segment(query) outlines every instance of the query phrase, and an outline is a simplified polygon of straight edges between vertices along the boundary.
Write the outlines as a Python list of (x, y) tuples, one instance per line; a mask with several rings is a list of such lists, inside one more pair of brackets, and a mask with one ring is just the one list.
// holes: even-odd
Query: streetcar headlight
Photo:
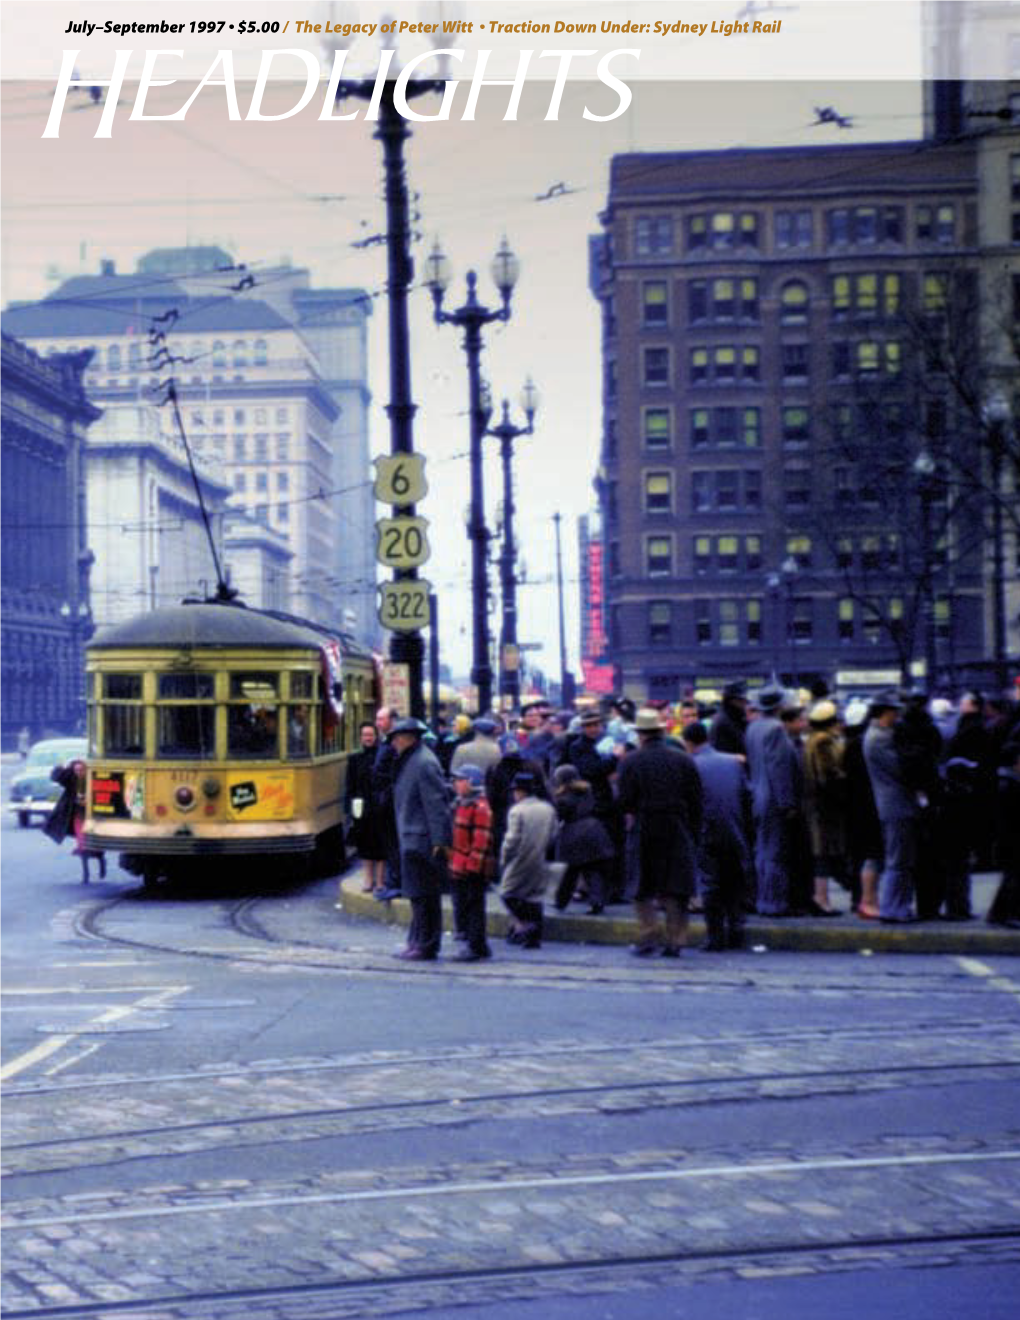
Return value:
[(221, 785), (218, 779), (207, 777), (202, 784), (202, 792), (208, 798), (212, 799), (218, 796), (221, 791)]
[(175, 790), (174, 797), (177, 807), (181, 810), (189, 810), (193, 808), (195, 804), (195, 795), (193, 789), (187, 785), (182, 785)]

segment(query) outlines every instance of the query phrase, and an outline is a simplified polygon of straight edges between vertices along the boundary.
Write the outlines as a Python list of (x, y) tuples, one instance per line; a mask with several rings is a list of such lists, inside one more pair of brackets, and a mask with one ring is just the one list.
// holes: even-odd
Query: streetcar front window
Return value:
[(211, 706), (182, 706), (160, 706), (157, 715), (157, 744), (159, 757), (181, 758), (215, 759), (215, 708)]
[(269, 759), (279, 757), (278, 716), (278, 675), (268, 672), (253, 673), (231, 673), (230, 678), (230, 702), (227, 713), (228, 756), (241, 759)]
[(212, 673), (183, 672), (158, 675), (157, 697), (161, 704), (157, 708), (157, 756), (169, 758), (215, 759), (215, 679)]
[(142, 674), (110, 673), (103, 676), (103, 754), (107, 756), (128, 757), (142, 757), (144, 750), (144, 708), (142, 704)]

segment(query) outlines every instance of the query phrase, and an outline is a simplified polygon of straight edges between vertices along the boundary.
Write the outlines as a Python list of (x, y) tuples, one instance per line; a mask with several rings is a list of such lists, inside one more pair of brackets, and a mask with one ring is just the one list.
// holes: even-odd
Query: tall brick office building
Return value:
[(673, 699), (684, 690), (777, 673), (800, 684), (819, 675), (852, 687), (926, 659), (944, 679), (983, 654), (981, 509), (958, 481), (970, 423), (955, 382), (930, 347), (967, 334), (978, 258), (977, 173), (974, 145), (905, 142), (881, 145), (624, 155), (614, 158), (603, 234), (593, 242), (591, 285), (603, 311), (603, 445), (597, 482), (605, 540), (610, 649), (618, 688), (637, 698)]

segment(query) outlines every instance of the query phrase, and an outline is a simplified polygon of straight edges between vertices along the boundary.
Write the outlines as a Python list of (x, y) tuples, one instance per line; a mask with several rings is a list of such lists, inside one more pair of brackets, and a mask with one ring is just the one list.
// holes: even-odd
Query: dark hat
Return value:
[(740, 680), (729, 683), (725, 686), (722, 694), (724, 700), (734, 700), (738, 699), (743, 700), (747, 700), (747, 687), (744, 681)]
[(758, 691), (755, 698), (756, 704), (761, 711), (766, 713), (778, 710), (783, 705), (786, 693), (779, 685), (769, 684)]
[(398, 734), (411, 734), (420, 738), (426, 732), (427, 726), (422, 722), (412, 717), (403, 717), (395, 722), (389, 731), (388, 739)]
[(485, 736), (490, 736), (496, 732), (497, 726), (495, 721), (487, 717), (478, 717), (473, 722), (473, 729)]
[(581, 713), (579, 720), (581, 726), (596, 724), (600, 724), (604, 722), (604, 717), (601, 712), (596, 708), (590, 708)]
[(635, 703), (629, 698), (625, 697), (621, 697), (613, 700), (611, 704), (613, 709), (618, 710), (626, 720), (633, 720), (636, 713)]
[(877, 695), (871, 702), (871, 709), (873, 713), (889, 710), (901, 710), (904, 706), (896, 689), (889, 689)]
[(579, 773), (574, 765), (568, 764), (563, 764), (554, 771), (553, 779), (555, 786), (560, 786), (578, 781), (580, 777)]
[(473, 764), (465, 763), (458, 766), (452, 771), (451, 778), (455, 780), (466, 780), (475, 788), (481, 788), (484, 783), (484, 771), (478, 766)]
[(548, 707), (548, 701), (542, 698), (535, 698), (522, 703), (521, 708), (521, 713), (524, 714), (533, 709), (542, 709)]
[(537, 786), (537, 779), (535, 774), (527, 770), (523, 770), (514, 775), (512, 782), (512, 788), (519, 789), (528, 792), (533, 792)]

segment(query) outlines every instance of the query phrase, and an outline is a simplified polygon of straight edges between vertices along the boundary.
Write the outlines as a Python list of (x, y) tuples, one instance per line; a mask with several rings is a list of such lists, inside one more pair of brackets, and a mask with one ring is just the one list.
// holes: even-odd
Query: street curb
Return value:
[[(938, 954), (1020, 956), (1020, 932), (992, 929), (978, 922), (964, 928), (938, 923), (919, 923), (905, 927), (885, 926), (873, 921), (863, 921), (847, 912), (841, 919), (803, 918), (781, 921), (748, 918), (744, 939), (748, 948), (758, 946), (777, 951)], [(613, 913), (596, 916), (546, 913), (542, 940), (549, 942), (626, 946), (637, 942), (638, 923), (620, 909), (620, 915)], [(363, 892), (360, 868), (356, 866), (340, 883), (342, 909), (352, 916), (405, 927), (410, 923), (410, 903), (402, 898), (382, 902)], [(508, 919), (491, 890), (487, 907), (487, 933), (494, 938), (504, 937), (508, 930)], [(698, 914), (691, 914), (687, 943), (695, 945), (705, 938), (704, 921)], [(452, 902), (443, 896), (443, 928), (453, 930)]]

